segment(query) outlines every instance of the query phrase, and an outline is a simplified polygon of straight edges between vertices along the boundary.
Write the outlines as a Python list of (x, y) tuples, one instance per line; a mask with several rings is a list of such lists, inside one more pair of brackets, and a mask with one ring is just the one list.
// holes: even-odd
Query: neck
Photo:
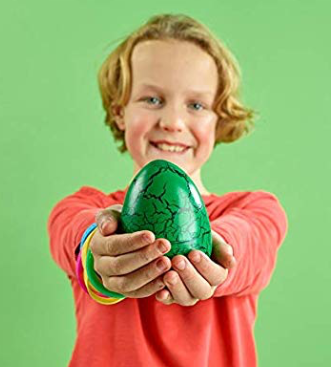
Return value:
[(208, 192), (203, 183), (201, 177), (201, 173), (200, 168), (199, 170), (195, 171), (190, 177), (197, 187), (201, 195), (210, 195), (210, 192)]

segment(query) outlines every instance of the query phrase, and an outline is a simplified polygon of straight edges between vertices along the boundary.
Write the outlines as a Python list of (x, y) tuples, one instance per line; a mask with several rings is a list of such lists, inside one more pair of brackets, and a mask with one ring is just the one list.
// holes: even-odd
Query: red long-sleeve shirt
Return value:
[(212, 229), (223, 237), (233, 248), (237, 263), (236, 267), (230, 270), (227, 280), (218, 287), (213, 297), (190, 307), (185, 307), (175, 304), (167, 306), (156, 300), (154, 296), (137, 299), (128, 298), (114, 305), (102, 305), (93, 300), (80, 287), (77, 281), (75, 271), (75, 251), (86, 228), (95, 221), (95, 215), (99, 210), (114, 204), (123, 204), (126, 191), (118, 191), (107, 195), (92, 187), (82, 187), (79, 191), (65, 198), (55, 205), (48, 220), (48, 229), (51, 253), (56, 262), (67, 274), (71, 282), (75, 303), (77, 323), (77, 338), (69, 367), (138, 367), (142, 366), (163, 367), (252, 367), (257, 365), (253, 330), (256, 314), (258, 293), (268, 284), (275, 265), (277, 250), (283, 241), (287, 232), (288, 225), (286, 213), (274, 194), (264, 191), (246, 191), (230, 192), (220, 196), (214, 194), (203, 197), (209, 217)]

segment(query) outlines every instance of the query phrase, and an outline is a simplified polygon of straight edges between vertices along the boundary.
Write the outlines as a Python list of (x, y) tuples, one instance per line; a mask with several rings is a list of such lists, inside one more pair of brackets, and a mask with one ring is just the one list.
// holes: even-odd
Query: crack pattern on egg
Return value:
[(189, 176), (180, 168), (171, 162), (163, 160), (154, 160), (142, 168), (130, 184), (124, 201), (121, 216), (121, 227), (124, 232), (130, 233), (142, 230), (149, 230), (153, 232), (156, 238), (165, 238), (171, 242), (171, 250), (164, 256), (172, 257), (179, 254), (186, 255), (192, 250), (199, 250), (210, 256), (212, 251), (212, 241), (210, 224), (206, 208), (202, 198), (197, 188)]

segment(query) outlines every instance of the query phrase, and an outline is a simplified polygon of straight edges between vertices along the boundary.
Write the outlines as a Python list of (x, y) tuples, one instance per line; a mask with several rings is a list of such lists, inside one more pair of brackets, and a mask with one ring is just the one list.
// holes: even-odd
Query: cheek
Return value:
[(215, 124), (206, 124), (206, 125), (202, 123), (202, 124), (199, 125), (195, 131), (195, 133), (196, 137), (199, 142), (200, 146), (208, 150), (212, 149), (214, 145), (215, 137)]
[(137, 139), (138, 138), (146, 132), (147, 128), (146, 118), (144, 115), (140, 114), (136, 113), (138, 114), (132, 114), (128, 116), (126, 116), (127, 118), (126, 129), (126, 133), (127, 137), (132, 139), (136, 138)]
[(150, 114), (145, 112), (134, 109), (125, 115), (126, 120), (125, 139), (128, 149), (132, 155), (140, 154), (143, 146), (143, 139), (145, 139), (149, 132), (153, 123)]

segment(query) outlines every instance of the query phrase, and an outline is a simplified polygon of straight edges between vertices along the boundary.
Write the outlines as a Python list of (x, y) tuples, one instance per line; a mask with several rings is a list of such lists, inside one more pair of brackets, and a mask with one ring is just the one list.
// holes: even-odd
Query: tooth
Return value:
[(175, 152), (180, 152), (184, 150), (185, 148), (178, 146), (173, 146), (162, 143), (161, 144), (157, 144), (157, 147), (162, 150), (166, 151)]

